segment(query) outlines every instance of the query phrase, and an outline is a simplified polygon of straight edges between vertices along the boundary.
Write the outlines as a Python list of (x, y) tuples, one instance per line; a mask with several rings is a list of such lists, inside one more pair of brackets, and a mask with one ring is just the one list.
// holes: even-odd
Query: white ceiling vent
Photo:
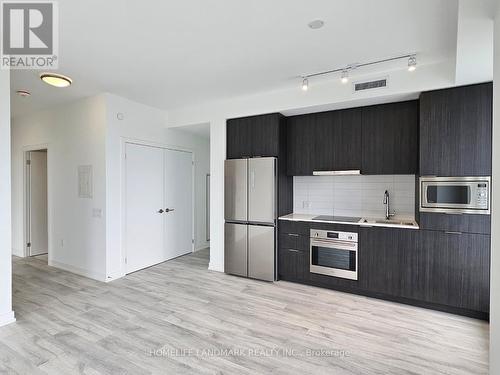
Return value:
[(366, 90), (381, 89), (386, 88), (388, 85), (388, 79), (389, 78), (385, 77), (384, 78), (380, 78), (372, 80), (367, 81), (363, 81), (353, 82), (353, 88), (354, 92), (364, 91)]

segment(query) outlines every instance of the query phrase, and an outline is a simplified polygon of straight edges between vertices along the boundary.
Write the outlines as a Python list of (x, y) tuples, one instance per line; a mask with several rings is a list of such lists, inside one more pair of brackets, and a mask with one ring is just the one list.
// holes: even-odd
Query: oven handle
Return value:
[(317, 245), (318, 246), (323, 246), (327, 245), (327, 247), (334, 248), (344, 249), (349, 250), (357, 250), (357, 243), (355, 242), (344, 241), (338, 240), (333, 241), (331, 240), (327, 240), (311, 239), (310, 243), (312, 247), (313, 246)]

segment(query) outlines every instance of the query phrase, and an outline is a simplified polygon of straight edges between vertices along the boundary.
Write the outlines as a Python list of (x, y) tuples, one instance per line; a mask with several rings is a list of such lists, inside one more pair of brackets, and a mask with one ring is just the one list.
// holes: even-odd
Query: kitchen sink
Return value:
[(364, 219), (363, 222), (366, 223), (386, 224), (393, 225), (411, 226), (415, 226), (415, 222), (408, 220), (396, 220), (390, 219), (374, 220), (370, 220)]

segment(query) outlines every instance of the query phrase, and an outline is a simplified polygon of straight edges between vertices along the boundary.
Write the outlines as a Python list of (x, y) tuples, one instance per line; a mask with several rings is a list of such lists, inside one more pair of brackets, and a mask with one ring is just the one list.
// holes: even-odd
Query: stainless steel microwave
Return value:
[(420, 177), (420, 212), (432, 212), (458, 214), (490, 214), (491, 177), (437, 177), (433, 176), (431, 177)]

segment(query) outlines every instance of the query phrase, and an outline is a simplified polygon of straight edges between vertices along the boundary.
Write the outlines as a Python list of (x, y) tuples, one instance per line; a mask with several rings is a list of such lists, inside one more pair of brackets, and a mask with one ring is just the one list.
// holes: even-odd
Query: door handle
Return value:
[(175, 210), (174, 208), (166, 208), (165, 211), (166, 213), (171, 212)]
[(164, 212), (163, 209), (159, 209), (161, 210), (156, 211), (161, 214), (162, 213)]

